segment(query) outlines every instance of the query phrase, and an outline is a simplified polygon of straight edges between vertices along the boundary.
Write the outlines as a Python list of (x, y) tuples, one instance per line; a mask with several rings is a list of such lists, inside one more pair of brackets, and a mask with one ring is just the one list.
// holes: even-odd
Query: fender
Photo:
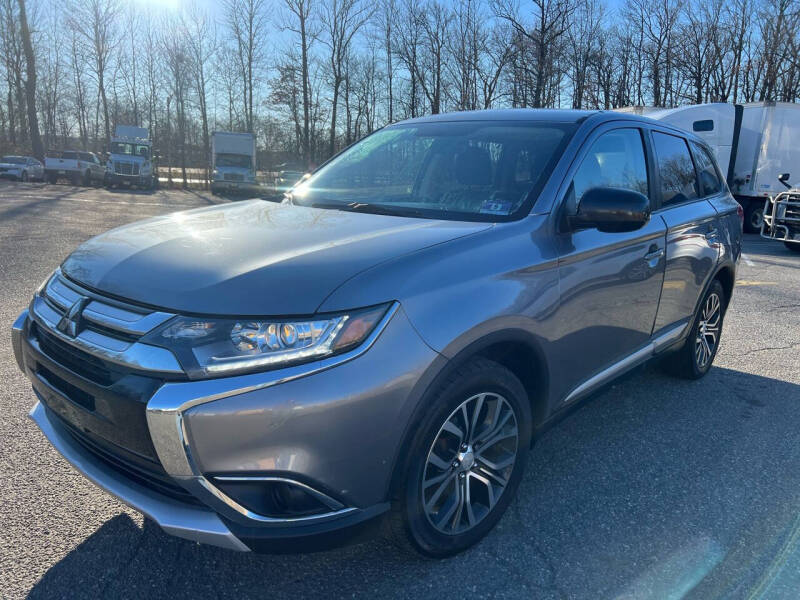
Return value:
[(462, 337), (448, 345), (447, 349), (460, 348), (451, 359), (443, 352), (433, 361), (412, 391), (411, 395), (416, 405), (403, 435), (402, 442), (393, 460), (393, 469), (387, 494), (389, 500), (393, 499), (406, 469), (409, 454), (408, 449), (418, 428), (428, 409), (432, 398), (453, 371), (457, 369), (471, 358), (499, 344), (512, 343), (524, 345), (535, 357), (533, 366), (536, 383), (536, 398), (528, 398), (532, 404), (534, 420), (534, 427), (545, 419), (548, 407), (549, 381), (549, 371), (543, 350), (541, 338), (527, 330), (518, 328), (510, 328), (495, 331), (465, 344), (459, 344), (459, 341), (472, 337), (470, 332), (465, 333)]

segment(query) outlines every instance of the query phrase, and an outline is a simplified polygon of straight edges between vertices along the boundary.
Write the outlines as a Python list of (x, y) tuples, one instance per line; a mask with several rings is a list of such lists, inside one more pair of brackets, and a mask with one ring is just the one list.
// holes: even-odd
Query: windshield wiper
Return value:
[(350, 202), (331, 202), (319, 201), (310, 203), (310, 206), (314, 208), (335, 209), (346, 211), (394, 216), (409, 217), (421, 217), (423, 213), (418, 209), (403, 207), (393, 207), (383, 204), (376, 204), (356, 201)]

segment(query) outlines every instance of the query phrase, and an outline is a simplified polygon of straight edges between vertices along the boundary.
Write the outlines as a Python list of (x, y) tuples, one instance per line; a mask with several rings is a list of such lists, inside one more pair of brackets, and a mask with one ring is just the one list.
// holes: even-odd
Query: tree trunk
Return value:
[(20, 23), (22, 38), (26, 60), (26, 78), (25, 83), (28, 117), (28, 122), (33, 155), (40, 160), (44, 160), (44, 150), (40, 135), (36, 107), (36, 78), (35, 57), (31, 41), (30, 33), (27, 20), (26, 9), (24, 0), (18, 0), (20, 12)]

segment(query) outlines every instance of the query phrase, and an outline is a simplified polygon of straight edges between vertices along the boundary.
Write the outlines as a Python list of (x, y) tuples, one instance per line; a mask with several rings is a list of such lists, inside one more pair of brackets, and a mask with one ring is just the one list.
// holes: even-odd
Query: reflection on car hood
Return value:
[[(162, 216), (118, 228), (89, 240), (68, 256), (61, 269), (69, 278), (104, 293), (149, 305), (187, 313), (230, 315), (288, 315), (312, 314), (335, 288), (358, 273), (389, 259), (491, 227), (489, 223), (468, 223), (409, 218), (319, 209), (254, 200)], [(395, 299), (387, 289), (387, 300)]]

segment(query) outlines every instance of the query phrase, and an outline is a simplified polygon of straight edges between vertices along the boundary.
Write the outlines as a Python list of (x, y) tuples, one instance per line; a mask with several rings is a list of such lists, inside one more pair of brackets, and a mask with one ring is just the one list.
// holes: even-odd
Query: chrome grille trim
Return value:
[[(137, 339), (176, 315), (159, 311), (148, 311), (139, 307), (128, 306), (112, 300), (106, 300), (66, 280), (58, 269), (39, 294), (35, 295), (31, 307), (31, 314), (38, 324), (55, 337), (90, 354), (118, 365), (134, 369), (168, 373), (184, 373), (175, 356), (167, 349), (143, 343)], [(87, 328), (74, 337), (65, 334), (56, 327), (62, 317), (82, 295), (91, 299), (82, 313), (86, 320), (102, 327), (103, 331)]]

